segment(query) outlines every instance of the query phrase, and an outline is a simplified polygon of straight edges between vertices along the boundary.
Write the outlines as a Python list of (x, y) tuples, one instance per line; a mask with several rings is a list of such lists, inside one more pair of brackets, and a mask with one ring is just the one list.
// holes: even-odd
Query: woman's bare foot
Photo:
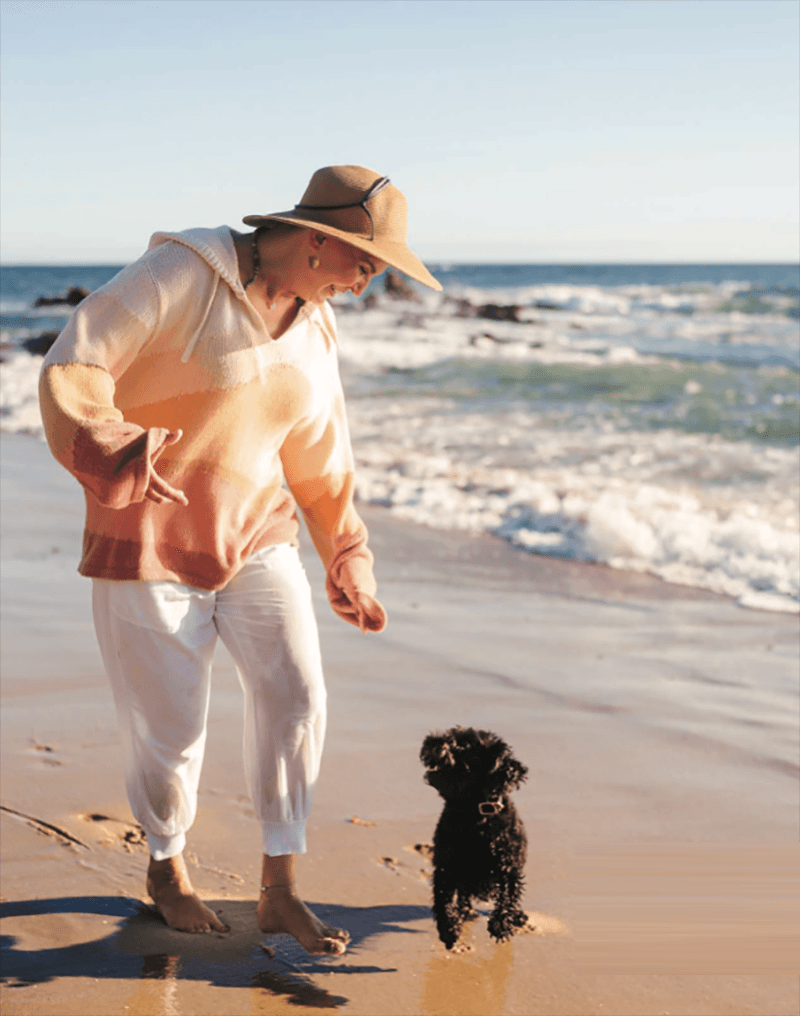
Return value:
[(257, 922), (260, 931), (266, 934), (289, 933), (311, 954), (343, 955), (350, 937), (346, 931), (329, 926), (318, 919), (298, 896), (295, 887), (295, 854), (271, 856), (264, 854), (262, 866), (262, 887), (257, 910)]
[(257, 908), (257, 921), (260, 932), (267, 934), (289, 933), (311, 954), (343, 955), (350, 937), (346, 931), (329, 926), (318, 919), (298, 896), (293, 885), (282, 885), (262, 890)]
[(191, 933), (226, 932), (231, 930), (195, 895), (182, 855), (180, 854), (162, 861), (156, 861), (151, 857), (147, 875), (146, 887), (158, 910), (172, 929)]

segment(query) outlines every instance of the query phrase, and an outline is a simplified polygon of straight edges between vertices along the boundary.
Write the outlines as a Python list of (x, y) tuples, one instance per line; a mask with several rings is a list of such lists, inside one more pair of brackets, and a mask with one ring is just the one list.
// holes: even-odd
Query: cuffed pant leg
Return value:
[(93, 610), (98, 641), (114, 695), (125, 762), (126, 785), (132, 811), (146, 833), (151, 855), (159, 861), (183, 852), (185, 835), (196, 815), (198, 785), (205, 743), (212, 657), (217, 634), (213, 619), (215, 593), (175, 583), (93, 580)]
[(263, 852), (271, 856), (299, 853), (306, 851), (305, 827), (320, 766), (326, 719), (326, 699), (317, 628), (308, 581), (296, 550), (286, 543), (256, 553), (217, 597), (215, 619), (219, 633), (235, 661), (245, 696), (244, 760), (248, 788), (262, 828)]

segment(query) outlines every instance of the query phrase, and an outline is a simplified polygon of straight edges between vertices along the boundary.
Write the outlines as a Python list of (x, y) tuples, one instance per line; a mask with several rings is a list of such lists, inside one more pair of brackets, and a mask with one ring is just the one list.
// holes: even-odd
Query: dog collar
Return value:
[(499, 814), (503, 809), (503, 804), (502, 799), (498, 801), (486, 801), (478, 803), (478, 809), (480, 814), (486, 816)]

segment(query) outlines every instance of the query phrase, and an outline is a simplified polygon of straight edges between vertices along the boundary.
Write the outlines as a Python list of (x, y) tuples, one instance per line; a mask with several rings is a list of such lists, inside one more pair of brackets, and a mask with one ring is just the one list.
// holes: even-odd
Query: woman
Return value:
[(195, 895), (181, 854), (194, 817), (206, 730), (211, 660), (218, 633), (236, 661), (245, 696), (245, 765), (248, 785), (263, 837), (262, 885), (256, 920), (263, 933), (290, 932), (310, 953), (344, 953), (348, 934), (320, 922), (296, 895), (294, 857), (305, 850), (305, 827), (320, 761), (325, 724), (325, 692), (310, 592), (297, 552), (298, 504), (326, 570), (326, 588), (335, 613), (364, 631), (382, 631), (386, 618), (376, 593), (366, 529), (353, 508), (353, 464), (336, 358), (336, 330), (327, 298), (348, 290), (357, 295), (389, 264), (434, 289), (442, 288), (406, 246), (406, 198), (384, 177), (361, 167), (340, 165), (315, 172), (299, 205), (289, 212), (244, 218), (256, 230), (247, 236), (224, 227), (154, 235), (146, 254), (81, 303), (43, 363), (40, 394), (45, 431), (54, 456), (85, 486), (87, 510), (81, 573), (92, 577), (95, 626), (119, 715), (130, 804), (147, 837), (150, 855), (146, 889), (170, 927), (189, 932), (225, 931), (223, 923)]

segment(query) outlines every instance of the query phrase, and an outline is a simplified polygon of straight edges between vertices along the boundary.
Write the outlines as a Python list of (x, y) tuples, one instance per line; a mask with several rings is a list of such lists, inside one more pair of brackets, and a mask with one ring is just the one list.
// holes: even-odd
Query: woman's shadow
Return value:
[(228, 934), (191, 935), (171, 930), (154, 910), (134, 899), (111, 896), (78, 896), (1, 903), (0, 919), (27, 918), (26, 931), (31, 931), (31, 916), (52, 922), (61, 914), (80, 914), (119, 919), (114, 931), (107, 936), (76, 944), (38, 949), (20, 948), (18, 937), (4, 934), (0, 939), (0, 977), (6, 988), (23, 987), (64, 978), (155, 980), (195, 980), (218, 986), (260, 988), (293, 1004), (331, 1009), (349, 1000), (316, 987), (309, 975), (319, 973), (344, 975), (393, 972), (397, 969), (349, 962), (348, 957), (373, 936), (389, 933), (422, 934), (426, 930), (408, 925), (432, 918), (428, 906), (397, 905), (358, 907), (310, 903), (312, 911), (327, 922), (348, 929), (352, 939), (344, 959), (311, 956), (289, 935), (263, 936), (255, 924), (256, 901), (223, 899), (205, 901), (232, 928)]

